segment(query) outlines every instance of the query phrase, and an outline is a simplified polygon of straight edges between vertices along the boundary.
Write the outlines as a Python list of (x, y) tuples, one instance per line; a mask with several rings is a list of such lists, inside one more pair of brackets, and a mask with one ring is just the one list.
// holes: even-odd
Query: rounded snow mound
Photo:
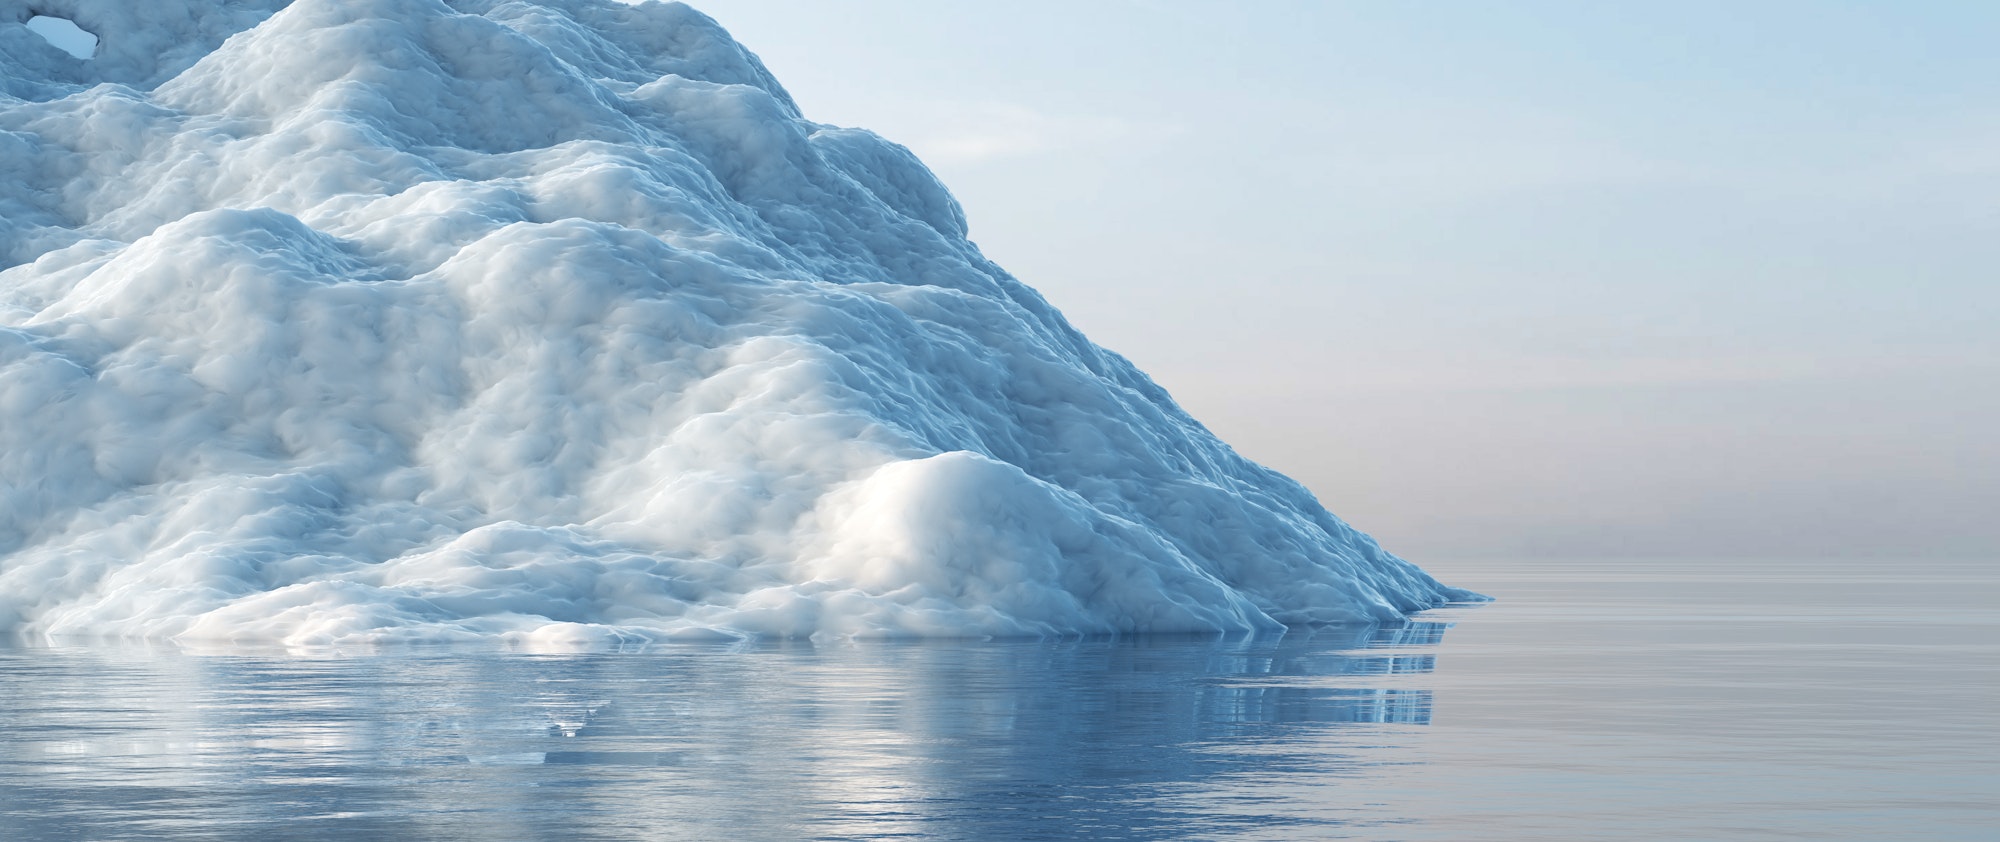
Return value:
[[(755, 636), (935, 636), (1263, 630), (1298, 624), (1385, 620), (1461, 597), (1327, 513), (1301, 485), (1236, 456), (1123, 359), (1091, 344), (1034, 292), (980, 256), (954, 199), (908, 151), (867, 132), (809, 123), (763, 66), (707, 17), (677, 3), (390, 0), (254, 2), (0, 0), (0, 632), (293, 642), (494, 639), (559, 643)], [(36, 14), (70, 20), (100, 40), (89, 60), (60, 51), (21, 25)]]

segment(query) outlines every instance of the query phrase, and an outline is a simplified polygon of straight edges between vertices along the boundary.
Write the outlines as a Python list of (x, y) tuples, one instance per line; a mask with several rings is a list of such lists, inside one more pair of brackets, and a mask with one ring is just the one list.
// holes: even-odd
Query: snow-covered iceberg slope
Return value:
[[(1259, 629), (1325, 622), (1384, 620), (1470, 594), (1443, 586), (1329, 514), (1297, 483), (1237, 456), (1127, 362), (1087, 341), (1040, 296), (979, 255), (957, 202), (907, 150), (865, 131), (810, 123), (764, 67), (711, 20), (685, 6), (584, 0), (0, 1), (0, 632), (291, 641), (499, 638), (549, 643), (739, 635), (1017, 635)], [(74, 59), (22, 25), (34, 14), (70, 19), (100, 38), (94, 59)]]

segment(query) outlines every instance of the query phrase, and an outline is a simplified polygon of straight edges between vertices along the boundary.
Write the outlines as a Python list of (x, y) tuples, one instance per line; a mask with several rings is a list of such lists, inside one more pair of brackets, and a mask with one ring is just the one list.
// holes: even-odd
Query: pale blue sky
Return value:
[(1238, 449), (1307, 483), (1330, 508), (1414, 559), (1468, 555), (1986, 555), (2000, 549), (2000, 147), (2000, 4), (1606, 3), (960, 3), (698, 1), (766, 62), (815, 121), (867, 127), (915, 149), (959, 197), (986, 254), (1047, 295), (1095, 340), (1130, 357)]

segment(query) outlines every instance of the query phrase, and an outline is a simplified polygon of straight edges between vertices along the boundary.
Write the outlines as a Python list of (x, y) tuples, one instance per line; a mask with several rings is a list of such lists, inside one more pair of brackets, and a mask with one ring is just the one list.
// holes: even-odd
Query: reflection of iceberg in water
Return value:
[(1373, 654), (1364, 650), (1383, 647), (1437, 646), (1448, 624), (1417, 622), (1392, 625), (1332, 628), (1314, 636), (1310, 642), (1294, 642), (1298, 648), (1213, 655), (1208, 666), (1211, 674), (1231, 676), (1209, 687), (1203, 697), (1204, 717), (1218, 723), (1247, 724), (1292, 724), (1371, 723), (1429, 724), (1433, 694), (1427, 689), (1380, 687), (1326, 686), (1319, 682), (1273, 683), (1270, 677), (1405, 676), (1432, 672), (1436, 662), (1435, 654)]
[(1431, 716), (1431, 694), (1429, 690), (1260, 687), (1256, 688), (1230, 688), (1220, 693), (1211, 705), (1214, 719), (1265, 724), (1361, 722), (1370, 723), (1428, 724)]
[[(1030, 838), (1097, 825), (1145, 835), (1186, 835), (1210, 818), (1184, 796), (1238, 775), (1366, 775), (1382, 750), (1395, 751), (1431, 720), (1432, 694), (1409, 680), (1430, 671), (1444, 624), (1414, 623), (1394, 627), (1335, 628), (1277, 639), (1151, 638), (1044, 643), (690, 647), (621, 655), (529, 656), (438, 650), (333, 658), (167, 655), (109, 649), (0, 649), (0, 692), (22, 720), (0, 735), (0, 836), (18, 839), (30, 819), (64, 803), (75, 809), (64, 821), (83, 835), (118, 836), (165, 812), (187, 822), (303, 822), (312, 835), (432, 836), (422, 818), (492, 810), (519, 824), (522, 838), (558, 832), (569, 838), (631, 838), (640, 827), (682, 835), (787, 838), (907, 833), (940, 838)], [(106, 711), (97, 689), (111, 680), (127, 688), (123, 710)]]

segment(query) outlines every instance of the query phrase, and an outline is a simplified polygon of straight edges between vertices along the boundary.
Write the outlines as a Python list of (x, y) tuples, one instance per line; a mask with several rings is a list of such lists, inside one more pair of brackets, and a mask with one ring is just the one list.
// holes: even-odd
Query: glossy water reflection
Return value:
[(1234, 775), (1349, 775), (1376, 761), (1301, 743), (1300, 736), (1364, 723), (1372, 746), (1431, 720), (1432, 692), (1395, 684), (1400, 677), (1432, 671), (1443, 623), (1417, 623), (1264, 639), (1157, 639), (1038, 643), (934, 643), (714, 648), (555, 656), (456, 651), (374, 653), (363, 657), (217, 654), (102, 646), (0, 649), (0, 688), (13, 719), (0, 743), (7, 838), (233, 836), (450, 838), (872, 838), (912, 834), (939, 838), (1152, 837), (1308, 820), (1207, 809), (1181, 796)]
[(1494, 562), (1439, 570), (1450, 580), (1501, 597), (1491, 605), (1434, 612), (1419, 624), (1257, 640), (1179, 639), (697, 648), (565, 656), (450, 650), (336, 654), (193, 652), (119, 645), (0, 649), (0, 840), (167, 839), (1316, 839), (1479, 840), (1722, 839), (1989, 840), (2000, 832), (2000, 564), (1807, 560), (1794, 562)]

